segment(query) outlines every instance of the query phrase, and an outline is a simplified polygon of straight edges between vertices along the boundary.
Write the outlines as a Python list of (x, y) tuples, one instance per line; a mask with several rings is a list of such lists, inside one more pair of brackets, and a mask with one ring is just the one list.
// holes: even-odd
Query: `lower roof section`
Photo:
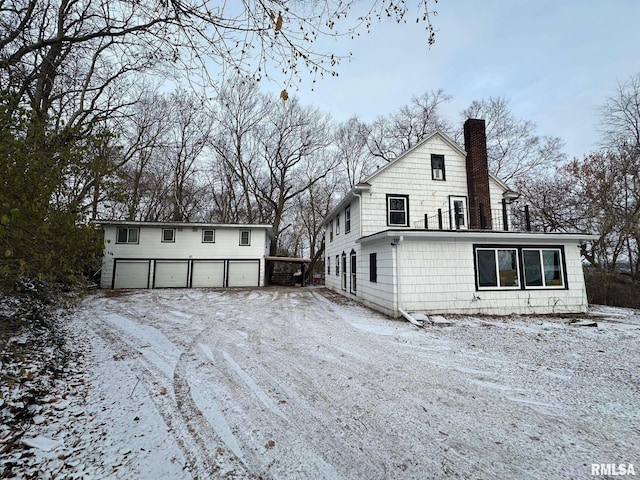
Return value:
[(384, 240), (437, 240), (458, 241), (497, 242), (512, 242), (517, 243), (522, 242), (531, 243), (538, 242), (542, 243), (592, 241), (600, 237), (594, 234), (562, 233), (522, 232), (513, 232), (480, 230), (408, 230), (387, 230), (357, 239), (356, 243), (364, 244)]

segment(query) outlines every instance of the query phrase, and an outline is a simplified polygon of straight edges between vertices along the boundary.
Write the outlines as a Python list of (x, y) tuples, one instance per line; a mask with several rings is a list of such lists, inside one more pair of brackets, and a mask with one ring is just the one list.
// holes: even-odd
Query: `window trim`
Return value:
[[(140, 227), (116, 227), (116, 244), (139, 244), (140, 240)], [(128, 230), (127, 231), (127, 241), (120, 241), (120, 231), (124, 229)], [(136, 231), (136, 241), (131, 241), (130, 238), (131, 236), (130, 231)]]
[[(250, 246), (251, 244), (251, 230), (243, 229), (239, 231), (239, 246)], [(242, 235), (243, 233), (247, 233), (247, 243), (243, 243), (242, 240)]]
[[(431, 166), (432, 180), (437, 181), (446, 181), (445, 157), (443, 154), (442, 154), (431, 154)], [(442, 160), (442, 169), (438, 169), (434, 167), (434, 160)], [(442, 170), (442, 178), (436, 178), (435, 171), (438, 170)]]
[[(410, 227), (409, 216), (409, 195), (397, 194), (386, 194), (386, 208), (387, 226), (396, 227)], [(405, 224), (391, 223), (391, 218), (390, 200), (402, 199), (404, 202)], [(398, 212), (401, 210), (395, 210), (392, 212)]]
[(342, 290), (346, 291), (347, 289), (347, 272), (346, 253), (343, 251), (341, 255), (341, 260), (342, 264), (341, 267), (342, 271), (341, 276), (342, 274), (341, 281), (341, 286)]
[(369, 254), (369, 281), (372, 283), (377, 283), (377, 252), (374, 252)]
[[(214, 229), (207, 229), (203, 228), (202, 231), (202, 239), (201, 243), (215, 243), (215, 236), (216, 230)], [(211, 232), (212, 234), (212, 240), (206, 240), (205, 237), (206, 232)]]
[[(476, 291), (507, 291), (530, 290), (568, 290), (569, 288), (566, 264), (566, 258), (564, 245), (534, 245), (492, 244), (473, 244), (473, 255), (475, 282), (475, 287)], [(515, 287), (486, 286), (482, 287), (479, 284), (479, 278), (478, 259), (477, 254), (478, 250), (516, 250), (517, 254), (517, 271), (519, 286)], [(538, 286), (527, 286), (526, 281), (524, 267), (524, 257), (523, 252), (526, 250), (554, 250), (559, 252), (560, 258), (560, 262), (561, 276), (563, 283), (562, 285)], [(499, 285), (499, 276), (497, 280)]]
[(346, 234), (350, 233), (351, 229), (351, 212), (350, 205), (347, 205), (344, 210), (344, 214), (345, 222), (344, 220), (345, 225), (344, 232)]
[(355, 295), (357, 292), (357, 254), (353, 248), (350, 252), (349, 257), (350, 258), (349, 263), (350, 263), (349, 288), (350, 293)]
[[(161, 230), (161, 243), (175, 243), (176, 235), (176, 230), (175, 228), (167, 227), (168, 228), (163, 227)], [(165, 232), (169, 232), (170, 230), (172, 233), (172, 238), (170, 239), (166, 239), (165, 236)]]
[[(542, 247), (533, 248), (527, 247), (522, 247), (523, 278), (526, 289), (533, 290), (563, 289), (566, 279), (564, 260), (564, 253), (562, 249), (557, 247), (542, 248)], [(558, 252), (560, 259), (559, 265), (560, 271), (560, 279), (563, 283), (559, 285), (546, 285), (546, 281), (544, 265), (544, 259), (542, 256), (542, 251), (551, 251)], [(537, 251), (541, 269), (541, 278), (543, 282), (543, 285), (526, 285), (526, 270), (524, 262), (524, 251)]]

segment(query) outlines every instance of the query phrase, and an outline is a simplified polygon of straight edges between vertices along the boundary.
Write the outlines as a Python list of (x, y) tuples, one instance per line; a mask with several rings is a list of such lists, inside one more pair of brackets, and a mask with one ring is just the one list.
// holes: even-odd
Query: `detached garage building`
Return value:
[(270, 239), (273, 235), (272, 227), (265, 225), (246, 225), (142, 222), (100, 221), (96, 223), (103, 228), (105, 244), (101, 276), (101, 288), (178, 288), (201, 287), (259, 287), (265, 285), (265, 258), (268, 254)]

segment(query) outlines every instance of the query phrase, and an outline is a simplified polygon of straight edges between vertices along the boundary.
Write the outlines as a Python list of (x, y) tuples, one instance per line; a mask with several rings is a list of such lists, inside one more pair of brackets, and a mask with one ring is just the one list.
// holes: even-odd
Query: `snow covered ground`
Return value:
[[(595, 306), (586, 317), (447, 317), (453, 325), (418, 328), (404, 320), (393, 320), (320, 289), (268, 288), (256, 290), (151, 290), (99, 292), (84, 300), (66, 327), (71, 349), (82, 354), (66, 384), (38, 412), (39, 417), (22, 431), (21, 446), (4, 453), (0, 469), (16, 478), (261, 478), (266, 479), (591, 478), (591, 463), (631, 463), (640, 475), (640, 311)], [(574, 325), (581, 319), (596, 320), (597, 328)]]

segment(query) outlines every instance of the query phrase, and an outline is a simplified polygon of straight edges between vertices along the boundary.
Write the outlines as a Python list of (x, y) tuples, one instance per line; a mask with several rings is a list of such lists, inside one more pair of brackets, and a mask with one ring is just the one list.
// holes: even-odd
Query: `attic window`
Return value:
[(446, 179), (445, 174), (445, 168), (444, 155), (436, 154), (431, 154), (432, 180), (436, 180), (443, 181)]

